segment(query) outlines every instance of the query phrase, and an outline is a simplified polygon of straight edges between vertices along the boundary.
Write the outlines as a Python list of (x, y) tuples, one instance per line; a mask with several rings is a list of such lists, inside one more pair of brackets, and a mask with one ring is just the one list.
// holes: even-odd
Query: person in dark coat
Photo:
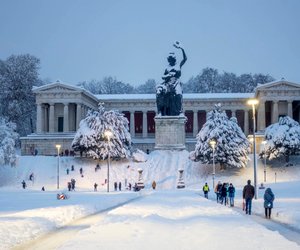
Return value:
[(118, 183), (116, 182), (114, 182), (114, 190), (117, 191)]
[(68, 191), (71, 191), (72, 186), (70, 181), (69, 183), (68, 181), (67, 185), (68, 187)]
[(94, 185), (94, 191), (97, 191), (97, 188), (98, 184), (96, 182)]
[(121, 190), (122, 185), (120, 181), (119, 183), (119, 191), (121, 191)]
[(41, 190), (41, 191), (45, 191), (44, 185)]
[(71, 166), (71, 171), (74, 171), (74, 165)]
[(25, 181), (23, 179), (22, 184), (23, 189), (27, 188), (25, 187), (27, 186)]
[(75, 183), (76, 183), (75, 179), (71, 179), (71, 187), (74, 192), (75, 189)]
[(268, 188), (265, 190), (264, 199), (265, 216), (265, 217), (270, 219), (271, 215), (271, 210), (273, 207), (273, 202), (275, 198), (275, 197), (271, 189), (272, 188)]
[(228, 188), (228, 193), (230, 205), (232, 208), (234, 205), (234, 200), (235, 192), (235, 188), (231, 182)]
[(251, 214), (252, 200), (255, 194), (255, 189), (253, 185), (251, 185), (251, 180), (248, 180), (247, 183), (248, 184), (244, 186), (243, 193), (243, 199), (245, 199), (246, 206), (245, 211), (246, 209), (246, 214), (252, 215)]
[(221, 190), (221, 204), (225, 203), (224, 204), (226, 207), (227, 203), (227, 183), (223, 183)]
[(67, 168), (66, 171), (67, 175), (69, 175), (69, 168)]

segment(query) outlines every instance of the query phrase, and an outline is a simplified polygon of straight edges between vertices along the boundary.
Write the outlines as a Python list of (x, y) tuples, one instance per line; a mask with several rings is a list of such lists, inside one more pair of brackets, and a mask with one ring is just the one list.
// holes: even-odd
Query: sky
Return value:
[(32, 54), (40, 59), (40, 78), (54, 81), (58, 79), (73, 84), (94, 79), (100, 80), (106, 76), (112, 76), (123, 82), (136, 86), (144, 83), (149, 79), (154, 79), (159, 82), (167, 64), (166, 58), (170, 52), (176, 51), (178, 61), (182, 54), (171, 45), (176, 41), (180, 41), (185, 49), (188, 59), (182, 70), (182, 82), (200, 73), (204, 67), (213, 67), (221, 72), (226, 71), (238, 74), (247, 73), (260, 73), (269, 74), (276, 79), (284, 78), (293, 82), (300, 82), (300, 15), (300, 0), (199, 0), (153, 0), (149, 1), (135, 0), (88, 0), (50, 0), (0, 0), (0, 59), (4, 60), (12, 54)]

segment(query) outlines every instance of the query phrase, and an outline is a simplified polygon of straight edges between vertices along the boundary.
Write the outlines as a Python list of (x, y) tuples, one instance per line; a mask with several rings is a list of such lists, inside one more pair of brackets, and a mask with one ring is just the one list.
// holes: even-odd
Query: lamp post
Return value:
[(58, 159), (57, 170), (57, 189), (59, 189), (59, 174), (60, 162), (60, 158), (59, 154), (61, 146), (62, 145), (58, 144), (55, 146), (57, 149), (57, 155)]
[(256, 140), (255, 133), (256, 127), (255, 110), (255, 105), (259, 104), (258, 103), (258, 100), (254, 99), (250, 99), (247, 104), (252, 106), (253, 124), (253, 149), (254, 171), (254, 181), (255, 195), (255, 199), (257, 199), (257, 173), (256, 169), (257, 165), (256, 148)]
[(106, 130), (104, 133), (104, 135), (108, 142), (109, 148), (108, 146), (108, 151), (107, 166), (107, 192), (109, 192), (109, 177), (110, 161), (110, 140), (113, 135), (113, 134), (110, 130)]
[(262, 141), (262, 143), (264, 146), (264, 182), (266, 182), (266, 150), (265, 146), (267, 142), (268, 141), (263, 140), (265, 141)]
[(213, 152), (213, 171), (212, 175), (213, 183), (213, 189), (215, 186), (215, 159), (214, 155), (215, 151), (216, 142), (214, 139), (209, 142), (209, 143), (212, 148)]

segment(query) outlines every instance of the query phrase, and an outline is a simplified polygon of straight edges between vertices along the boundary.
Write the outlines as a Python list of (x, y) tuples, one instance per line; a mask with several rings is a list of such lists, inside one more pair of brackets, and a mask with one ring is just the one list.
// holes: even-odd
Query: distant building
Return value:
[[(36, 132), (27, 136), (21, 138), (21, 153), (24, 155), (32, 154), (36, 148), (39, 154), (46, 155), (52, 155), (56, 154), (55, 144), (61, 144), (63, 150), (70, 150), (72, 141), (81, 121), (87, 113), (88, 109), (97, 109), (98, 102), (104, 102), (106, 110), (116, 109), (123, 113), (127, 117), (134, 146), (144, 150), (149, 149), (153, 149), (154, 145), (155, 127), (154, 118), (156, 114), (156, 99), (155, 94), (127, 94), (105, 95), (94, 95), (87, 91), (79, 87), (58, 81), (53, 83), (39, 87), (34, 88), (33, 92), (36, 96), (37, 111)], [(267, 126), (277, 122), (279, 117), (287, 115), (299, 122), (300, 116), (300, 84), (289, 82), (283, 79), (282, 80), (271, 82), (266, 84), (260, 85), (255, 89), (255, 93), (225, 93), (183, 94), (183, 107), (185, 115), (187, 119), (185, 130), (186, 130), (186, 143), (187, 149), (192, 150), (195, 143), (195, 137), (198, 132), (206, 121), (206, 113), (213, 109), (215, 103), (221, 103), (228, 116), (237, 118), (238, 123), (246, 135), (253, 133), (251, 108), (246, 102), (251, 98), (256, 98), (259, 102), (257, 109), (257, 135), (262, 134)]]

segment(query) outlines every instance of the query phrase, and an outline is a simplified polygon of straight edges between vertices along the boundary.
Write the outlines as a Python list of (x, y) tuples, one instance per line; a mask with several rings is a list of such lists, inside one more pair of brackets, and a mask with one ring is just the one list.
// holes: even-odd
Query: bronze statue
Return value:
[(176, 48), (182, 51), (183, 58), (179, 65), (176, 62), (176, 58), (175, 53), (171, 52), (167, 58), (169, 65), (165, 70), (164, 74), (162, 78), (165, 81), (156, 87), (156, 97), (158, 113), (163, 116), (177, 116), (184, 111), (182, 111), (182, 84), (180, 80), (181, 72), (181, 67), (183, 66), (187, 59), (186, 55), (184, 50), (178, 41), (177, 41), (172, 45)]

